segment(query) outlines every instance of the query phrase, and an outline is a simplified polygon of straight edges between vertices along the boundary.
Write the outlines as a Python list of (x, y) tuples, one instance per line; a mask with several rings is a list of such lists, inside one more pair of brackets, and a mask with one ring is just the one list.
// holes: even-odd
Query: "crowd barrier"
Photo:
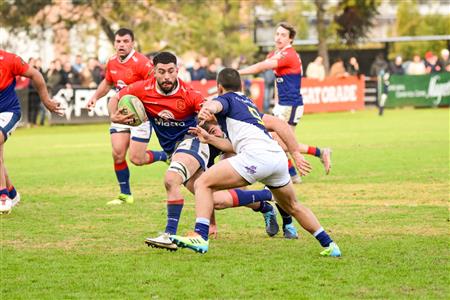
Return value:
[(400, 107), (404, 106), (427, 107), (448, 106), (450, 103), (450, 73), (446, 72), (439, 73), (424, 75), (394, 75), (390, 76), (387, 86), (387, 94), (388, 96), (384, 107)]

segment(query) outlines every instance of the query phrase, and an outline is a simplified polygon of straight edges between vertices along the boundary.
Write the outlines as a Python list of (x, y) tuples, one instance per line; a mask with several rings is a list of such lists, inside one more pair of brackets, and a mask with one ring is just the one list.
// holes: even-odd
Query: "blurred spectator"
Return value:
[[(37, 104), (37, 110), (36, 114), (32, 123), (33, 124), (37, 125), (37, 121), (38, 119), (40, 120), (39, 123), (41, 126), (44, 125), (46, 114), (47, 110), (42, 102), (42, 101), (39, 100)], [(35, 61), (35, 68), (39, 70), (39, 71), (43, 76), (46, 81), (47, 79), (46, 74), (47, 73), (43, 71), (42, 66), (42, 60), (39, 58), (38, 57)]]
[(331, 67), (329, 76), (332, 77), (343, 77), (348, 76), (348, 73), (346, 72), (342, 58), (337, 58)]
[(209, 65), (207, 70), (206, 79), (209, 80), (216, 80), (217, 76), (217, 67), (214, 63), (210, 65)]
[(189, 71), (186, 68), (184, 64), (180, 59), (178, 62), (178, 78), (179, 78), (185, 82), (191, 82), (191, 75)]
[(315, 79), (322, 80), (325, 78), (325, 68), (323, 64), (323, 59), (321, 56), (317, 56), (315, 60), (309, 64), (306, 70), (306, 77)]
[(396, 56), (393, 63), (392, 61), (389, 65), (389, 72), (390, 74), (399, 75), (404, 75), (405, 73), (405, 71), (402, 64), (403, 62), (403, 60), (401, 56)]
[(80, 80), (79, 74), (75, 71), (70, 62), (67, 62), (63, 64), (62, 73), (62, 82), (65, 87), (70, 89), (80, 85), (81, 81)]
[(95, 82), (97, 86), (98, 86), (103, 79), (104, 77), (103, 69), (102, 69), (100, 64), (99, 61), (95, 58), (92, 57), (88, 59), (88, 63), (87, 67), (91, 73), (93, 81)]
[(188, 70), (190, 73), (192, 81), (206, 79), (206, 68), (201, 67), (199, 59), (198, 61), (197, 59), (194, 63), (193, 67)]
[(58, 57), (61, 62), (61, 65), (64, 66), (64, 64), (68, 62), (70, 63), (70, 60), (68, 54), (66, 52), (62, 52), (64, 53), (60, 53), (62, 54)]
[[(30, 82), (28, 88), (28, 119), (29, 123), (33, 126), (37, 125), (37, 118), (39, 110), (40, 104), (40, 98), (38, 93), (31, 81)], [(40, 68), (41, 60), (39, 59), (30, 58), (28, 62), (29, 66), (34, 68), (38, 70), (42, 73), (42, 68)]]
[(82, 71), (85, 67), (84, 62), (83, 64), (82, 56), (78, 54), (75, 58), (75, 63), (73, 64), (73, 68), (77, 73), (81, 73)]
[(429, 51), (425, 53), (425, 63), (426, 73), (435, 73), (440, 72), (442, 71), (442, 67), (438, 64), (438, 58), (433, 52)]
[(352, 56), (353, 57), (350, 57), (348, 66), (347, 67), (347, 72), (349, 75), (358, 76), (358, 78), (361, 74), (358, 61), (357, 61), (356, 57)]
[(384, 58), (383, 54), (381, 53), (379, 53), (376, 57), (374, 62), (372, 63), (370, 71), (370, 76), (375, 76), (382, 75), (388, 71), (388, 64)]
[(274, 72), (270, 69), (265, 71), (261, 74), (264, 80), (264, 99), (263, 106), (264, 112), (268, 112), (270, 108), (271, 103), (274, 98), (274, 94), (275, 78), (276, 78)]
[(444, 71), (450, 72), (450, 65), (449, 54), (449, 50), (447, 49), (442, 49), (440, 53), (441, 55), (441, 57), (439, 61), (439, 64)]
[(214, 64), (216, 65), (216, 72), (219, 73), (221, 72), (219, 71), (221, 71), (226, 67), (223, 64), (222, 59), (218, 57), (217, 56), (214, 60)]
[(62, 72), (61, 63), (59, 59), (56, 59), (51, 62), (48, 69), (46, 73), (47, 85), (49, 88), (50, 95), (53, 96), (63, 87), (62, 80)]
[(425, 64), (424, 63), (421, 59), (421, 57), (417, 54), (416, 53), (413, 57), (413, 61), (409, 63), (406, 73), (410, 75), (421, 75), (426, 74)]
[(85, 88), (95, 88), (97, 87), (97, 83), (94, 80), (91, 71), (87, 68), (83, 68), (81, 72), (80, 74), (79, 72), (81, 88), (82, 87)]
[[(36, 58), (38, 59), (35, 59), (34, 63), (34, 67), (43, 75), (44, 75), (44, 72), (42, 68), (42, 60), (40, 58)], [(45, 79), (45, 76), (44, 77)]]

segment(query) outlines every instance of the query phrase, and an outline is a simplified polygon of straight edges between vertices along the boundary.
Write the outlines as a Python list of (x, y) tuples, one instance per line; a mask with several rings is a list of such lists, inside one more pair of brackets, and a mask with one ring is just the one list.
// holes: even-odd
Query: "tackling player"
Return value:
[[(197, 179), (195, 184), (196, 216), (195, 232), (185, 237), (179, 236), (171, 236), (172, 240), (179, 246), (189, 248), (197, 252), (204, 253), (209, 249), (208, 232), (210, 217), (214, 207), (213, 193), (220, 190), (248, 185), (258, 181), (264, 183), (271, 191), (282, 208), (295, 217), (302, 227), (313, 235), (325, 249), (320, 254), (324, 256), (340, 257), (341, 253), (339, 248), (321, 226), (316, 217), (311, 210), (300, 204), (297, 200), (287, 166), (287, 159), (284, 151), (269, 135), (253, 102), (241, 93), (241, 80), (238, 72), (230, 68), (226, 68), (219, 73), (217, 82), (219, 94), (217, 98), (204, 104), (198, 115), (200, 122), (210, 120), (215, 116), (230, 140), (223, 139), (220, 143), (216, 142), (212, 145), (222, 149), (233, 149), (237, 155), (219, 162), (209, 169)], [(290, 149), (290, 151), (299, 152), (299, 149)]]
[[(239, 70), (240, 75), (245, 75), (256, 74), (270, 69), (274, 70), (276, 77), (276, 93), (278, 100), (273, 110), (274, 116), (281, 118), (290, 124), (293, 131), (303, 115), (304, 107), (301, 92), (301, 80), (303, 73), (301, 59), (295, 50), (292, 46), (296, 33), (295, 29), (290, 25), (285, 22), (278, 24), (275, 35), (275, 44), (276, 50), (268, 54), (267, 59), (243, 69)], [(319, 149), (321, 148), (301, 144), (301, 152), (316, 156), (320, 158), (325, 168), (326, 174), (329, 174), (331, 167), (331, 150), (327, 148)], [(283, 218), (283, 229), (285, 238), (297, 238), (296, 228), (292, 226), (292, 218), (278, 207)], [(301, 179), (296, 172), (296, 170), (290, 159), (288, 161), (288, 169), (294, 183), (300, 183)]]
[[(193, 191), (192, 186), (187, 183), (196, 174), (199, 169), (205, 169), (210, 157), (210, 150), (209, 145), (202, 143), (196, 138), (188, 133), (190, 127), (195, 127), (197, 113), (204, 101), (202, 95), (192, 89), (181, 80), (177, 78), (178, 73), (176, 56), (168, 52), (162, 52), (154, 57), (155, 76), (147, 80), (137, 82), (122, 90), (110, 99), (109, 105), (111, 120), (117, 123), (126, 124), (133, 120), (132, 114), (124, 115), (117, 108), (118, 101), (122, 96), (130, 94), (139, 98), (143, 103), (150, 121), (154, 129), (163, 150), (171, 156), (171, 162), (165, 175), (164, 180), (167, 196), (167, 222), (164, 234), (154, 238), (147, 238), (146, 243), (155, 247), (176, 250), (176, 246), (169, 238), (169, 234), (176, 234), (184, 202), (184, 198), (181, 192), (181, 186), (184, 184)], [(271, 199), (271, 193), (265, 190), (260, 191), (245, 191), (235, 192), (236, 206), (240, 206)], [(221, 192), (222, 196), (228, 198), (233, 204), (233, 196), (228, 192)], [(221, 200), (222, 205), (229, 200)]]
[(44, 79), (39, 71), (31, 67), (18, 56), (0, 49), (0, 145), (0, 213), (9, 213), (14, 206), (20, 201), (20, 196), (12, 184), (6, 170), (3, 157), (4, 145), (8, 138), (15, 129), (21, 117), (21, 110), (19, 100), (15, 90), (16, 83), (15, 76), (22, 76), (30, 78), (36, 89), (42, 102), (49, 111), (62, 115), (63, 110), (58, 103), (50, 99)]
[[(114, 205), (134, 202), (129, 182), (130, 174), (126, 159), (127, 150), (129, 150), (129, 158), (132, 163), (139, 166), (149, 164), (158, 161), (166, 161), (168, 156), (162, 151), (158, 151), (146, 150), (151, 134), (151, 127), (148, 121), (136, 127), (127, 126), (122, 124), (112, 123), (110, 129), (114, 168), (121, 192), (117, 198), (107, 203), (109, 205)], [(107, 63), (105, 79), (99, 85), (94, 94), (88, 102), (87, 109), (93, 109), (97, 100), (101, 98), (107, 94), (111, 88), (119, 91), (130, 84), (142, 80), (150, 78), (153, 74), (153, 64), (146, 56), (134, 50), (134, 35), (132, 31), (125, 28), (121, 28), (115, 34), (114, 47), (117, 53), (111, 57)]]

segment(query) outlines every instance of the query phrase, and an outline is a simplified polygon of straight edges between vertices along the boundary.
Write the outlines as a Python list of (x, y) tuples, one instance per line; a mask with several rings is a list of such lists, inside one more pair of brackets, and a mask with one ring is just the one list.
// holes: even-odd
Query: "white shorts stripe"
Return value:
[(4, 136), (4, 140), (6, 141), (7, 139), (16, 128), (20, 119), (20, 115), (19, 113), (9, 112), (3, 112), (1, 113), (0, 114), (0, 129), (2, 132)]

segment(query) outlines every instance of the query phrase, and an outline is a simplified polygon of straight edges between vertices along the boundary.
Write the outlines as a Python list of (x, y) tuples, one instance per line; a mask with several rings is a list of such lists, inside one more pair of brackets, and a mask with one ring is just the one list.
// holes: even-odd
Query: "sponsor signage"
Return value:
[(384, 107), (397, 107), (406, 106), (427, 107), (448, 106), (450, 103), (450, 73), (446, 72), (439, 73), (424, 75), (392, 75), (389, 79), (388, 94), (388, 98)]
[(364, 77), (348, 76), (350, 77), (338, 78), (326, 78), (322, 81), (308, 78), (303, 78), (302, 81), (301, 93), (303, 97), (304, 107), (304, 113), (327, 112), (357, 110), (364, 109), (364, 90), (365, 86)]
[(109, 115), (106, 101), (116, 93), (112, 90), (105, 96), (97, 101), (94, 109), (90, 111), (86, 108), (87, 103), (92, 95), (95, 93), (95, 89), (60, 89), (52, 98), (61, 103), (61, 106), (65, 108), (64, 116), (59, 116), (55, 114), (51, 114), (51, 124), (69, 124), (92, 123), (102, 123), (109, 122)]

